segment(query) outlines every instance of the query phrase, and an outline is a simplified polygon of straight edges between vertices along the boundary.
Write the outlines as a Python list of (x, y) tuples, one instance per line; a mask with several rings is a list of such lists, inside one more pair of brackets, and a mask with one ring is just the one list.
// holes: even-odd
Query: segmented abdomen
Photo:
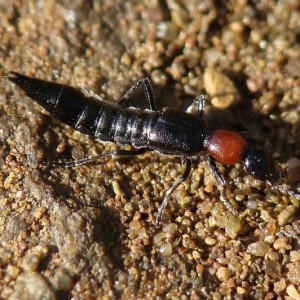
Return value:
[(133, 109), (134, 108), (123, 108), (122, 106), (98, 100), (98, 99), (87, 97), (81, 92), (73, 87), (29, 77), (15, 72), (10, 72), (9, 79), (23, 89), (27, 95), (44, 108), (53, 116), (62, 122), (85, 134), (93, 136), (100, 140), (105, 141), (116, 142), (122, 144), (131, 144), (136, 147), (146, 147), (149, 133), (159, 117), (159, 113), (154, 111)]
[(158, 112), (128, 108), (124, 109), (120, 106), (104, 102), (99, 102), (97, 109), (87, 104), (80, 114), (74, 126), (75, 129), (83, 133), (91, 135), (102, 141), (106, 141), (115, 142), (121, 144), (130, 144), (137, 148), (146, 147), (149, 140), (148, 135), (158, 118), (159, 114)]

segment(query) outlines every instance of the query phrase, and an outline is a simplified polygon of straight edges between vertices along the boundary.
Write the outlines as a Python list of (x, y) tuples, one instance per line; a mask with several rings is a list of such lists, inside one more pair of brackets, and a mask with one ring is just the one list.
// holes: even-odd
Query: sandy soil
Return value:
[[(300, 299), (300, 237), (299, 201), (294, 197), (273, 190), (245, 173), (241, 164), (233, 167), (219, 166), (228, 180), (227, 195), (240, 213), (240, 218), (233, 217), (219, 201), (220, 193), (207, 164), (205, 152), (193, 158), (193, 172), (187, 181), (175, 192), (165, 213), (161, 227), (155, 227), (156, 215), (165, 193), (183, 170), (179, 158), (164, 156), (151, 152), (137, 158), (118, 160), (103, 158), (99, 163), (76, 168), (56, 168), (42, 164), (48, 161), (77, 159), (100, 154), (121, 147), (115, 144), (103, 144), (79, 133), (54, 119), (3, 77), (0, 81), (0, 208), (0, 299), (7, 299), (289, 299)], [(255, 144), (269, 149), (276, 169), (283, 173), (282, 182), (292, 191), (299, 189), (300, 147), (299, 123), (300, 113), (300, 53), (299, 44), (300, 8), (297, 0), (273, 1), (194, 1), (6, 1), (0, 0), (0, 73), (4, 74), (11, 70), (42, 79), (54, 81), (79, 88), (85, 86), (109, 101), (117, 102), (131, 85), (144, 76), (148, 76), (153, 84), (157, 105), (183, 109), (198, 95), (205, 91), (209, 94), (205, 116), (211, 128), (230, 128), (243, 133)]]

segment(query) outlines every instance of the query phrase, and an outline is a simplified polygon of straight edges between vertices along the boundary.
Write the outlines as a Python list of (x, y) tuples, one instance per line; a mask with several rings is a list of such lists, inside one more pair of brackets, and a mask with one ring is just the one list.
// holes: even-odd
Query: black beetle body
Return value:
[[(222, 187), (221, 199), (226, 207), (232, 214), (237, 215), (231, 204), (226, 198), (224, 191), (226, 181), (216, 165), (216, 161), (227, 164), (244, 163), (246, 170), (252, 175), (268, 183), (273, 174), (269, 155), (267, 151), (249, 145), (243, 137), (234, 131), (224, 130), (208, 131), (203, 115), (204, 107), (204, 96), (202, 95), (194, 101), (190, 107), (184, 112), (168, 108), (156, 111), (152, 88), (150, 82), (146, 77), (142, 79), (129, 89), (119, 104), (114, 104), (104, 101), (94, 94), (88, 97), (78, 90), (68, 86), (33, 78), (14, 72), (10, 72), (8, 79), (18, 85), (28, 96), (47, 110), (51, 115), (80, 132), (94, 137), (100, 141), (115, 142), (122, 145), (127, 144), (131, 145), (138, 150), (117, 150), (107, 154), (111, 156), (132, 156), (144, 153), (146, 151), (153, 150), (163, 154), (180, 156), (186, 170), (182, 175), (167, 192), (157, 216), (158, 223), (173, 191), (187, 178), (191, 170), (191, 162), (189, 157), (204, 150), (208, 152), (208, 162), (217, 181)], [(131, 94), (143, 83), (145, 96), (148, 103), (148, 110), (125, 106)], [(67, 167), (81, 165), (100, 158), (97, 156), (76, 161), (54, 164)], [(197, 108), (197, 115), (191, 114), (193, 108)]]

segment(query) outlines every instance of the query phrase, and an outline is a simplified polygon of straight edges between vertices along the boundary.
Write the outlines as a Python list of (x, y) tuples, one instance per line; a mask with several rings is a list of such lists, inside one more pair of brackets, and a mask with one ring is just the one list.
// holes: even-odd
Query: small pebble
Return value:
[(283, 279), (279, 281), (274, 283), (274, 292), (277, 294), (281, 293), (286, 287), (286, 283), (284, 279)]
[(182, 240), (182, 244), (184, 248), (191, 248), (189, 249), (195, 248), (195, 244), (193, 240), (186, 234), (185, 234), (181, 237), (183, 237)]
[(287, 288), (286, 291), (289, 296), (294, 300), (300, 300), (300, 295), (298, 291), (297, 290), (294, 285), (290, 284)]
[(11, 265), (8, 265), (6, 270), (7, 274), (11, 275), (10, 276), (15, 278), (20, 272), (20, 269), (15, 266)]
[(245, 295), (247, 292), (247, 290), (241, 287), (237, 287), (237, 294), (241, 295)]
[(192, 255), (195, 260), (199, 260), (201, 257), (200, 253), (198, 251), (194, 250), (192, 253)]
[(221, 266), (223, 267), (218, 268), (216, 274), (217, 277), (220, 281), (225, 282), (231, 277), (231, 273), (229, 269), (225, 267)]
[(298, 251), (292, 251), (291, 250), (290, 255), (291, 262), (300, 262), (300, 252)]
[(274, 242), (273, 247), (278, 250), (291, 250), (292, 248), (292, 244), (291, 246), (289, 238), (285, 237), (281, 237), (283, 238), (279, 238)]
[(161, 232), (159, 232), (159, 233), (155, 235), (153, 239), (153, 243), (156, 244), (160, 243), (160, 241), (162, 241), (165, 237), (165, 233)]
[(247, 251), (249, 253), (255, 256), (262, 257), (269, 251), (270, 247), (266, 242), (262, 241), (258, 241), (258, 242), (253, 243), (248, 246)]
[(142, 226), (140, 222), (138, 220), (135, 220), (131, 221), (129, 225), (130, 229), (134, 232), (136, 232), (140, 230)]
[(124, 192), (121, 188), (118, 182), (116, 181), (112, 181), (112, 186), (113, 190), (116, 195), (123, 196), (124, 194)]
[(278, 216), (278, 224), (281, 226), (285, 225), (291, 221), (292, 219), (296, 214), (298, 210), (298, 208), (293, 205), (288, 205)]
[(287, 275), (287, 279), (293, 284), (295, 284), (300, 285), (300, 264), (299, 262), (295, 262), (287, 265), (288, 270)]
[(70, 275), (69, 275), (65, 272), (63, 270), (59, 270), (55, 273), (54, 278), (54, 279), (52, 283), (56, 290), (62, 291), (66, 293), (71, 291), (74, 284), (74, 282)]
[(171, 243), (168, 242), (164, 244), (160, 247), (160, 251), (163, 255), (167, 256), (171, 255), (173, 250), (172, 247)]
[(282, 112), (282, 117), (286, 122), (291, 124), (293, 125), (299, 123), (299, 121), (300, 117), (298, 112), (296, 111), (288, 111), (283, 113)]
[(265, 270), (266, 274), (268, 274), (271, 278), (275, 279), (279, 279), (281, 276), (281, 267), (280, 262), (268, 259), (265, 262)]
[(213, 238), (209, 237), (208, 237), (206, 238), (205, 239), (205, 243), (208, 245), (212, 245), (216, 244), (217, 241)]
[(214, 107), (222, 109), (225, 109), (229, 107), (240, 100), (240, 96), (239, 92), (232, 81), (224, 74), (220, 72), (213, 68), (209, 67), (205, 71), (203, 76), (204, 86), (207, 93), (212, 98), (211, 102)]
[(165, 225), (163, 229), (163, 230), (166, 234), (173, 235), (176, 233), (178, 225), (177, 227), (177, 224), (173, 223), (168, 223), (170, 224)]
[(236, 237), (241, 229), (242, 224), (240, 219), (236, 217), (230, 216), (227, 225), (225, 228), (225, 231), (228, 236), (233, 239)]

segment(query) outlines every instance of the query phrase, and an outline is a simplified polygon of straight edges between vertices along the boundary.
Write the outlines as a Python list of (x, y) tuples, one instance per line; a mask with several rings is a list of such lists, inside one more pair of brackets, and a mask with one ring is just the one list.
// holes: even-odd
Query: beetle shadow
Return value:
[[(90, 208), (98, 208), (101, 212), (101, 217), (98, 219), (92, 220), (93, 232), (92, 234), (94, 242), (99, 243), (103, 246), (104, 252), (113, 268), (111, 273), (115, 273), (124, 267), (123, 254), (128, 250), (123, 245), (122, 240), (126, 229), (119, 219), (118, 215), (114, 210), (103, 205), (106, 199), (112, 197), (113, 193), (113, 188), (100, 178), (98, 178), (99, 184), (103, 189), (100, 188), (99, 193), (93, 194), (93, 193), (87, 198), (77, 195), (73, 187), (67, 184), (60, 183), (59, 179), (61, 175), (60, 167), (54, 167), (58, 172), (51, 173), (52, 166), (44, 164), (43, 175), (43, 180), (45, 184), (51, 187), (53, 198), (58, 200), (61, 205), (66, 205), (70, 210), (75, 211)], [(50, 151), (55, 151), (53, 147), (47, 148), (44, 143), (44, 151), (50, 155)], [(58, 140), (51, 140), (52, 144), (57, 145)], [(76, 174), (76, 166), (71, 168)], [(46, 129), (42, 128), (41, 130), (49, 131), (48, 126)], [(70, 173), (70, 179), (72, 180), (73, 172)], [(67, 153), (65, 156), (71, 155), (71, 153)], [(49, 115), (50, 123), (52, 118)], [(53, 139), (57, 136), (53, 134)], [(69, 199), (75, 199), (73, 201)], [(116, 272), (113, 271), (116, 268)]]
[(106, 255), (109, 259), (112, 266), (113, 266), (111, 270), (114, 276), (120, 270), (124, 270), (124, 262), (123, 258), (124, 254), (129, 251), (124, 245), (123, 241), (126, 234), (126, 228), (121, 222), (117, 213), (113, 211), (113, 209), (108, 208), (100, 204), (99, 206), (101, 210), (101, 216), (99, 220), (95, 220), (94, 224), (93, 237), (95, 242), (99, 242), (103, 247)]
[(50, 180), (44, 179), (46, 184), (48, 184), (52, 187), (53, 199), (76, 199), (76, 201), (60, 201), (60, 205), (66, 205), (72, 212), (90, 208), (93, 209), (99, 209), (100, 213), (100, 217), (91, 220), (92, 232), (92, 240), (96, 243), (100, 243), (103, 248), (105, 255), (109, 261), (109, 265), (113, 266), (111, 269), (112, 277), (120, 270), (124, 270), (124, 262), (122, 258), (124, 253), (128, 251), (122, 242), (125, 235), (126, 228), (124, 226), (121, 222), (118, 215), (114, 210), (103, 205), (103, 195), (92, 199), (88, 203), (86, 200), (76, 196), (72, 188), (65, 184), (54, 184)]

